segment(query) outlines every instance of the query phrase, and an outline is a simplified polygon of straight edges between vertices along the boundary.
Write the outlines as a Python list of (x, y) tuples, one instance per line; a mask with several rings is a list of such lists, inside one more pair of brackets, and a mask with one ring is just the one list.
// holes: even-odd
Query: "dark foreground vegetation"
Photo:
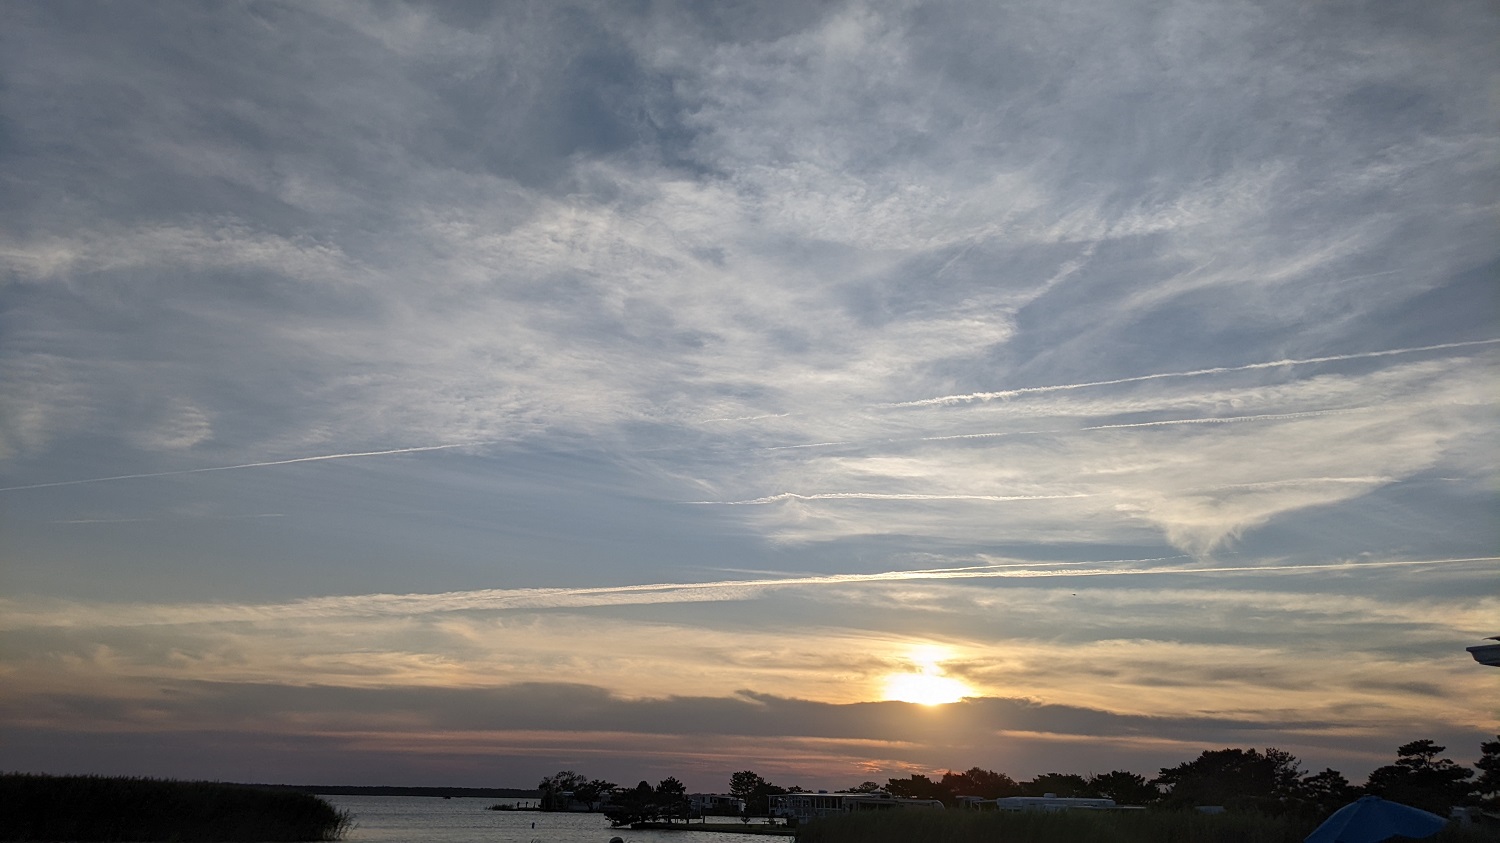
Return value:
[(350, 817), (310, 794), (217, 783), (92, 776), (56, 776), (10, 773), (0, 774), (0, 841), (222, 841), (268, 843), (275, 841), (337, 841), (350, 824)]
[[(797, 843), (1301, 843), (1318, 822), (1288, 815), (1272, 816), (1254, 812), (1207, 815), (1189, 811), (1155, 810), (1151, 811), (979, 812), (967, 811), (899, 810), (847, 814), (826, 818), (799, 829)], [(1500, 843), (1500, 830), (1451, 827), (1426, 840), (1436, 843)]]

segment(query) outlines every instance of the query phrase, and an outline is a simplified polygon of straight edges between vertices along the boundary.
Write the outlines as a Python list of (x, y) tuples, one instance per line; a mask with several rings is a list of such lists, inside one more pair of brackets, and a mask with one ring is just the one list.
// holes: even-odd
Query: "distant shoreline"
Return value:
[(479, 798), (539, 799), (541, 794), (539, 790), (507, 788), (429, 787), (323, 785), (251, 784), (246, 784), (242, 786), (271, 790), (293, 791), (318, 795), (359, 796), (465, 797)]

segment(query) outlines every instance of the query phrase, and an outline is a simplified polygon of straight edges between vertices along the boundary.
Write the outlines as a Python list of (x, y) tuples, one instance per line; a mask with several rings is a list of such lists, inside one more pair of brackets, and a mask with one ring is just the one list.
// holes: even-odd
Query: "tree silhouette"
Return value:
[(1020, 783), (1025, 795), (1040, 797), (1049, 794), (1065, 798), (1094, 797), (1098, 795), (1085, 778), (1076, 774), (1048, 773), (1039, 775), (1030, 781)]
[(610, 793), (618, 786), (614, 783), (601, 779), (596, 779), (577, 785), (574, 789), (574, 798), (588, 805), (592, 808), (598, 805)]
[(1157, 787), (1146, 780), (1141, 774), (1125, 771), (1112, 771), (1108, 773), (1090, 776), (1088, 780), (1089, 788), (1100, 797), (1108, 798), (1120, 805), (1144, 805), (1154, 803), (1162, 797)]
[(1317, 816), (1325, 816), (1359, 797), (1360, 790), (1354, 786), (1339, 772), (1329, 767), (1321, 772), (1310, 776), (1303, 780), (1302, 789), (1307, 813)]
[(951, 805), (954, 799), (954, 794), (938, 782), (933, 782), (927, 775), (914, 774), (906, 779), (889, 779), (885, 790), (893, 795), (901, 798), (934, 799), (942, 800), (945, 805)]
[(587, 787), (589, 780), (574, 771), (565, 770), (543, 779), (537, 786), (541, 793), (540, 808), (545, 811), (562, 811), (567, 809), (569, 800), (581, 788)]
[(1019, 795), (1023, 793), (1023, 788), (1007, 775), (986, 769), (974, 767), (962, 773), (946, 772), (939, 784), (953, 796), (969, 796), (990, 799)]
[(1163, 802), (1169, 806), (1186, 807), (1201, 805), (1221, 805), (1227, 808), (1258, 810), (1268, 813), (1281, 813), (1298, 808), (1302, 802), (1300, 762), (1289, 753), (1269, 748), (1264, 754), (1254, 749), (1226, 749), (1204, 752), (1194, 761), (1163, 769), (1152, 783), (1168, 790)]
[(1475, 772), (1439, 755), (1447, 749), (1426, 738), (1399, 746), (1396, 764), (1379, 767), (1371, 773), (1365, 788), (1369, 793), (1446, 816), (1451, 808), (1469, 803), (1472, 786), (1469, 781)]
[(743, 800), (745, 804), (744, 816), (769, 816), (769, 796), (787, 793), (787, 789), (775, 785), (752, 771), (747, 770), (731, 774), (729, 792), (734, 796)]
[(1482, 755), (1475, 765), (1480, 774), (1474, 785), (1474, 793), (1486, 807), (1500, 808), (1500, 735), (1497, 740), (1481, 742)]
[(655, 793), (649, 782), (641, 781), (636, 787), (617, 794), (613, 802), (604, 812), (606, 818), (616, 827), (656, 819), (658, 815), (655, 799)]
[(691, 813), (691, 805), (687, 795), (685, 785), (674, 777), (669, 777), (658, 783), (653, 792), (657, 815), (670, 823), (673, 819), (686, 819)]

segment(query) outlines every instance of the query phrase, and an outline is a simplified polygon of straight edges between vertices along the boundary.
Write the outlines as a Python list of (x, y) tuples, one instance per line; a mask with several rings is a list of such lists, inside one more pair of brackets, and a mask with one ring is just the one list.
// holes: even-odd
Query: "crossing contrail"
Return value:
[(1181, 378), (1321, 363), (1365, 359), (1494, 344), (1500, 343), (1500, 338), (1487, 339), (1310, 358), (1280, 360), (1225, 367), (1217, 367), (1178, 372), (1157, 373), (1109, 380), (1037, 387), (1028, 387), (990, 392), (981, 392), (875, 405), (882, 408), (896, 408), (947, 405), (1008, 398), (1024, 395), (1072, 390), (1164, 379)]
[(201, 473), (276, 466), (300, 463), (434, 451), (493, 444), (490, 442), (465, 443), (390, 449), (386, 450), (322, 455), (212, 467), (80, 479), (32, 484), (0, 488), (0, 492), (6, 492), (137, 479), (187, 475)]

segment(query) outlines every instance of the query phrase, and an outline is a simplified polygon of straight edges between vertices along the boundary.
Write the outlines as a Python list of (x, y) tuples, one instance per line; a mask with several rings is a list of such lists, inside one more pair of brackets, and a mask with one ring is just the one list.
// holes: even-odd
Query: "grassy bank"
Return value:
[[(797, 836), (798, 843), (1300, 843), (1319, 823), (1308, 819), (1247, 814), (1204, 815), (1190, 812), (981, 812), (908, 810), (860, 813), (827, 818), (804, 826)], [(1436, 843), (1500, 843), (1500, 831), (1451, 828), (1427, 840)]]
[(323, 800), (309, 794), (216, 783), (91, 776), (55, 776), (9, 773), (0, 775), (0, 840), (11, 841), (223, 841), (237, 843), (284, 841), (326, 841), (339, 839), (350, 819)]

